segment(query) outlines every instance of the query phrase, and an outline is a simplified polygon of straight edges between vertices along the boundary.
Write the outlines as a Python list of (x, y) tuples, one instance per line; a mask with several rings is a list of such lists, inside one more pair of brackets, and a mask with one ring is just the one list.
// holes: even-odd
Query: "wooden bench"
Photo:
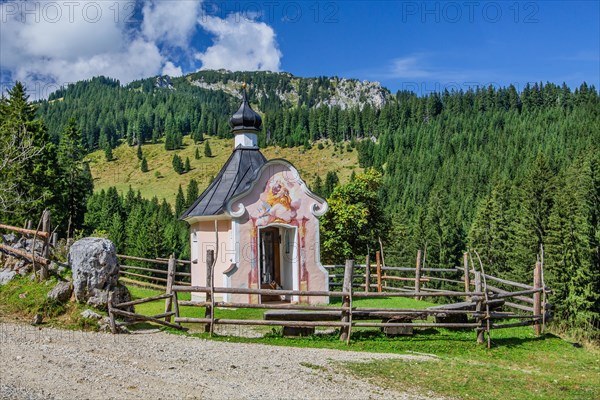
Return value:
[[(308, 311), (286, 310), (264, 311), (263, 318), (266, 320), (289, 321), (309, 321), (313, 322), (318, 321), (341, 321), (341, 311)], [(380, 320), (384, 323), (412, 323), (414, 319), (423, 320), (427, 318), (426, 313), (421, 313), (399, 314), (391, 312), (353, 311), (352, 316), (353, 320)], [(316, 327), (296, 327), (283, 325), (283, 336), (306, 336), (314, 334)], [(390, 336), (401, 335), (413, 335), (413, 327), (391, 327), (382, 327), (383, 332)]]

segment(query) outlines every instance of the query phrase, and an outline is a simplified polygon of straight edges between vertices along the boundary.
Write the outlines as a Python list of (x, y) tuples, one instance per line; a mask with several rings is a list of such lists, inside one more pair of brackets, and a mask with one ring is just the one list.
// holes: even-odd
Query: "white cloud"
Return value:
[[(54, 87), (99, 75), (103, 75), (118, 79), (123, 83), (160, 74), (175, 76), (183, 75), (183, 67), (176, 62), (182, 58), (201, 60), (203, 69), (258, 70), (279, 70), (281, 56), (273, 29), (267, 24), (233, 14), (225, 18), (203, 15), (202, 2), (193, 0), (162, 1), (158, 0), (145, 0), (141, 8), (141, 22), (131, 18), (132, 2), (66, 1), (52, 2), (0, 2), (0, 70), (2, 77), (23, 81), (30, 89), (50, 84)], [(213, 37), (213, 43), (202, 53), (197, 53), (192, 40), (200, 26)], [(31, 94), (34, 98), (44, 97), (48, 92)]]
[(391, 64), (390, 70), (390, 74), (395, 77), (402, 78), (420, 78), (427, 77), (431, 76), (432, 72), (426, 69), (422, 64), (422, 57), (415, 55), (408, 56), (394, 59)]
[(196, 58), (202, 62), (202, 69), (217, 69), (224, 68), (230, 70), (260, 70), (279, 71), (281, 54), (276, 41), (274, 29), (265, 23), (253, 20), (239, 14), (231, 14), (225, 19), (212, 16), (204, 16), (197, 21), (205, 30), (214, 36), (214, 44), (207, 48), (205, 52), (196, 54)]
[(181, 67), (176, 67), (172, 62), (168, 61), (167, 61), (164, 66), (162, 70), (161, 75), (167, 75), (173, 77), (182, 76), (183, 74)]
[(143, 20), (141, 27), (142, 33), (148, 40), (160, 42), (171, 46), (186, 47), (197, 26), (197, 19), (201, 12), (201, 2), (193, 0), (161, 1), (156, 1), (152, 0), (146, 2), (142, 10)]

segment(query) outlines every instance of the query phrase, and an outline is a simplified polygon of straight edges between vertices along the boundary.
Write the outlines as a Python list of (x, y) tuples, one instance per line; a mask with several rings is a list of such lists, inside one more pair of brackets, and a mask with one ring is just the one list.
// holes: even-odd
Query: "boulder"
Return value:
[(92, 319), (96, 320), (100, 320), (102, 317), (101, 315), (89, 309), (84, 310), (80, 315), (84, 318)]
[(102, 238), (89, 237), (76, 241), (71, 247), (68, 254), (68, 261), (72, 269), (73, 281), (73, 285), (76, 301), (85, 302), (91, 297), (95, 297), (97, 292), (108, 291), (116, 287), (118, 279), (119, 265), (114, 244), (110, 240)]
[(9, 269), (4, 269), (0, 270), (0, 286), (4, 285), (11, 281), (16, 275), (16, 272)]
[(58, 282), (55, 286), (47, 295), (48, 299), (59, 301), (57, 302), (63, 303), (68, 302), (70, 298), (73, 290), (71, 282)]
[(69, 249), (68, 260), (72, 270), (73, 280), (73, 290), (77, 301), (86, 303), (91, 306), (102, 309), (107, 309), (109, 293), (113, 293), (113, 303), (117, 304), (131, 300), (130, 294), (126, 287), (118, 284), (119, 265), (114, 244), (109, 239), (89, 237), (76, 241)]

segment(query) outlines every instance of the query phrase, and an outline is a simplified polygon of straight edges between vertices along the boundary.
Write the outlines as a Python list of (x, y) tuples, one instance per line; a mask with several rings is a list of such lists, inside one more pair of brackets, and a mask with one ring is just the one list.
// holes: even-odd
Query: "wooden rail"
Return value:
[[(417, 257), (415, 277), (404, 277), (381, 273), (382, 267), (381, 258), (376, 256), (377, 275), (371, 275), (368, 258), (362, 275), (355, 273), (355, 264), (350, 260), (346, 263), (341, 291), (325, 290), (316, 291), (304, 290), (216, 287), (212, 278), (214, 253), (207, 253), (207, 286), (180, 285), (174, 279), (176, 261), (170, 258), (167, 280), (167, 289), (165, 294), (112, 306), (113, 314), (134, 318), (131, 314), (126, 314), (119, 308), (162, 299), (166, 301), (163, 325), (181, 327), (182, 323), (204, 323), (206, 331), (212, 333), (214, 325), (247, 325), (307, 328), (318, 327), (335, 327), (340, 329), (340, 340), (350, 342), (353, 327), (404, 328), (425, 328), (434, 327), (454, 329), (475, 329), (478, 343), (483, 343), (485, 333), (489, 336), (491, 330), (533, 325), (536, 333), (541, 332), (541, 325), (553, 318), (549, 312), (551, 305), (542, 304), (542, 293), (549, 293), (550, 289), (542, 286), (540, 277), (541, 266), (536, 265), (535, 280), (532, 286), (491, 276), (469, 267), (466, 253), (464, 258), (465, 264), (461, 269), (444, 269), (443, 273), (464, 273), (461, 280), (419, 275), (427, 269), (421, 267), (421, 257)], [(394, 297), (420, 298), (435, 297), (455, 298), (462, 297), (468, 301), (421, 309), (354, 307), (353, 300), (367, 298), (390, 298)], [(304, 299), (311, 296), (342, 298), (341, 306), (279, 303), (262, 303), (260, 299), (264, 296), (294, 296)], [(216, 307), (222, 308), (280, 310), (265, 314), (265, 319), (231, 319), (214, 317)], [(249, 295), (257, 302), (251, 304), (227, 301), (216, 301), (215, 294)], [(204, 317), (181, 317), (178, 310), (182, 306), (205, 307)], [(206, 301), (178, 301), (178, 293), (204, 293)], [(437, 281), (456, 285), (460, 290), (437, 289), (422, 286), (432, 281)], [(405, 281), (414, 282), (414, 288), (408, 286), (404, 288), (388, 286), (387, 281)], [(498, 288), (487, 284), (488, 280), (517, 288), (512, 291)], [(378, 291), (354, 291), (355, 287), (374, 288)], [(355, 280), (365, 276), (365, 284), (358, 284)], [(153, 322), (160, 317), (155, 315), (146, 320)], [(371, 276), (377, 276), (377, 283), (371, 283)], [(390, 267), (385, 267), (387, 271), (395, 271)], [(526, 306), (513, 301), (526, 302)], [(425, 320), (418, 323), (412, 320)]]

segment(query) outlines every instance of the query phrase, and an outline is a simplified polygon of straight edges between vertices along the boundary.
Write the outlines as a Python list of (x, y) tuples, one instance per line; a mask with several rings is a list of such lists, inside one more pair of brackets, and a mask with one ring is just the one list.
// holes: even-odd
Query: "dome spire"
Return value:
[(236, 113), (230, 118), (229, 123), (231, 128), (231, 132), (235, 134), (239, 133), (254, 132), (259, 132), (262, 124), (262, 120), (259, 114), (252, 109), (248, 101), (245, 81), (242, 85), (242, 90), (243, 98), (242, 103)]

